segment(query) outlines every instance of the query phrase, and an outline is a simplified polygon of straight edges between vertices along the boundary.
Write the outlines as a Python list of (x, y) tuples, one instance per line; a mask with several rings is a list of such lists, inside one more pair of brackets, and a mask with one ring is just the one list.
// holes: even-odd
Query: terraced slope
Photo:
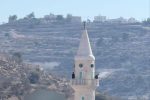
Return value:
[[(90, 22), (92, 23), (88, 23), (87, 27), (90, 39), (94, 54), (96, 57), (96, 68), (98, 73), (99, 71), (102, 79), (101, 84), (99, 90), (115, 96), (120, 96), (123, 98), (150, 98), (150, 66), (149, 68), (150, 62), (150, 27), (147, 27), (141, 24), (111, 24), (107, 23), (107, 24), (96, 23)], [(49, 66), (53, 72), (58, 74), (65, 73), (68, 75), (71, 74), (72, 69), (73, 65), (73, 59), (78, 47), (79, 41), (81, 35), (82, 29), (82, 23), (71, 23), (63, 22), (65, 23), (60, 23), (38, 24), (32, 25), (27, 23), (21, 24), (17, 24), (19, 23), (0, 25), (0, 44), (1, 50), (11, 53), (16, 52), (21, 52), (24, 59), (28, 62), (42, 63), (46, 63), (45, 66)], [(10, 30), (15, 28), (15, 31)]]

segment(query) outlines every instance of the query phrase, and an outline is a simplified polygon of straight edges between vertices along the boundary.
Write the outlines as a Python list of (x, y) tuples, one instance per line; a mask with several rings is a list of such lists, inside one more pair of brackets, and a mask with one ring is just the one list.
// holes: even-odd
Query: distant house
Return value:
[(103, 16), (99, 15), (101, 16), (95, 16), (94, 18), (94, 22), (105, 22), (107, 20), (106, 17), (107, 16)]
[(127, 19), (125, 19), (122, 17), (114, 19), (109, 19), (108, 22), (113, 23), (117, 23), (115, 24), (120, 23), (128, 23)]
[(128, 19), (128, 23), (137, 23), (138, 22), (134, 17), (133, 19), (132, 17)]
[(45, 15), (44, 18), (41, 18), (41, 22), (46, 24), (47, 23), (56, 22), (57, 15), (51, 14), (47, 15)]
[(79, 16), (72, 16), (71, 18), (71, 22), (74, 23), (75, 23), (78, 22), (76, 23), (81, 22), (81, 17)]

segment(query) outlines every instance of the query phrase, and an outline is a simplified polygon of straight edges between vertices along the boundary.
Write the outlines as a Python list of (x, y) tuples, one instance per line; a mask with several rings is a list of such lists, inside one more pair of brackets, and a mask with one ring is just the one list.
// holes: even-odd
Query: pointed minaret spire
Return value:
[(98, 86), (99, 86), (99, 82), (98, 75), (95, 75), (95, 57), (93, 55), (89, 39), (86, 27), (86, 23), (85, 22), (83, 23), (84, 27), (80, 42), (79, 48), (77, 52), (77, 55), (75, 57), (74, 71), (72, 74), (72, 76), (71, 85), (75, 92), (74, 93), (74, 100), (95, 100), (95, 91)]
[(86, 26), (86, 22), (83, 22), (84, 28), (81, 38), (79, 48), (77, 53), (77, 57), (83, 58), (87, 58), (85, 59), (90, 58), (91, 58), (95, 59), (92, 52), (90, 43), (87, 31)]

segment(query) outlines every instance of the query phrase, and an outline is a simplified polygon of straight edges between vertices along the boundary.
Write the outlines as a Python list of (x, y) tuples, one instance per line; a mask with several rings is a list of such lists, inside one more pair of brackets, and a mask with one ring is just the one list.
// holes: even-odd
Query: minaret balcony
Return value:
[(89, 85), (94, 86), (99, 86), (99, 79), (72, 79), (71, 81), (71, 85), (74, 85), (79, 86), (77, 85), (84, 86), (91, 86)]

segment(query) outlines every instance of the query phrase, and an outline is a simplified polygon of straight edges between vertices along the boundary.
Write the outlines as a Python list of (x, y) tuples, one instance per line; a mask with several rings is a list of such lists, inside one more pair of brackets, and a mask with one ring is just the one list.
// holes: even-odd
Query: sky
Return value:
[(9, 15), (13, 15), (16, 14), (19, 18), (23, 18), (24, 17), (28, 14), (32, 12), (34, 12), (36, 17), (38, 18), (48, 14), (50, 13), (57, 14), (61, 14), (65, 16), (67, 13), (77, 16), (82, 16), (83, 20), (86, 19), (90, 19), (92, 20), (94, 16), (101, 15), (107, 16), (107, 18), (116, 18), (121, 17), (128, 18), (133, 17), (139, 20), (143, 20), (150, 16), (150, 0), (0, 0), (0, 23), (5, 22), (9, 21), (8, 20)]

